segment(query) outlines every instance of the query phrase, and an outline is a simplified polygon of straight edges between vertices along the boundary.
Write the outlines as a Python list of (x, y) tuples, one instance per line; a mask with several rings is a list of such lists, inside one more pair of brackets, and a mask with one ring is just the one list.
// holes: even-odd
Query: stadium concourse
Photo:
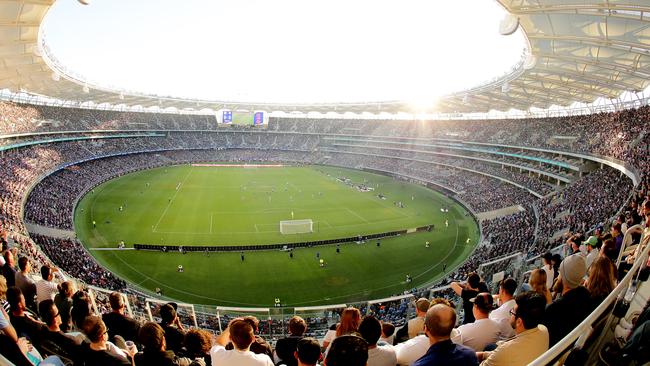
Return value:
[[(645, 128), (650, 118), (650, 107), (594, 115), (522, 120), (438, 121), (425, 124), (408, 121), (323, 120), (272, 118), (267, 129), (237, 127), (219, 128), (213, 116), (118, 112), (4, 103), (0, 104), (1, 161), (0, 206), (3, 251), (2, 272), (9, 290), (0, 285), (0, 298), (8, 300), (11, 323), (1, 323), (5, 338), (27, 336), (41, 354), (72, 360), (79, 356), (98, 357), (92, 345), (106, 345), (102, 333), (107, 324), (113, 342), (134, 341), (143, 352), (135, 356), (136, 364), (149, 364), (151, 358), (160, 357), (162, 331), (151, 315), (161, 320), (168, 351), (165, 362), (188, 364), (190, 359), (209, 357), (203, 330), (214, 332), (228, 328), (242, 338), (232, 338), (237, 348), (246, 348), (252, 341), (263, 365), (273, 359), (291, 364), (281, 346), (286, 335), (295, 340), (303, 336), (325, 337), (321, 346), (332, 345), (328, 355), (335, 354), (351, 340), (344, 335), (358, 331), (370, 346), (371, 364), (411, 364), (426, 353), (429, 339), (450, 337), (465, 353), (468, 365), (487, 358), (486, 364), (496, 364), (507, 355), (521, 364), (530, 362), (563, 337), (598, 305), (626, 272), (638, 250), (618, 265), (618, 274), (613, 270), (619, 251), (634, 243), (645, 243), (650, 234), (641, 234), (650, 221), (649, 158), (650, 135)], [(28, 225), (68, 231), (73, 228), (72, 215), (76, 200), (95, 185), (130, 172), (175, 164), (217, 161), (319, 164), (369, 170), (428, 183), (467, 205), (481, 221), (483, 240), (468, 260), (437, 284), (393, 300), (362, 303), (339, 314), (304, 316), (305, 319), (277, 316), (258, 322), (250, 318), (239, 320), (237, 310), (215, 316), (177, 305), (177, 309), (138, 291), (96, 263), (77, 240), (29, 232)], [(549, 284), (561, 274), (561, 279), (551, 288), (528, 285), (522, 274), (512, 270), (511, 262), (499, 260), (518, 253), (527, 260), (560, 246), (565, 259), (557, 255), (542, 268)], [(132, 329), (113, 327), (110, 316), (82, 318), (91, 311), (120, 313), (124, 310), (120, 295), (106, 295), (112, 291), (126, 294), (134, 319), (131, 323), (146, 338), (138, 338)], [(496, 263), (485, 276), (502, 272), (510, 279), (491, 289), (475, 273), (490, 262)], [(56, 285), (49, 281), (50, 269), (60, 269), (54, 277), (76, 282), (80, 292), (56, 295)], [(492, 308), (492, 296), (477, 296), (473, 306), (469, 299), (485, 291), (495, 291), (502, 304), (488, 316), (496, 321), (492, 328), (479, 326)], [(514, 335), (508, 323), (514, 307), (517, 338), (491, 352), (483, 353), (487, 345)], [(91, 343), (79, 346), (59, 333), (60, 329), (85, 333)], [(78, 322), (61, 325), (52, 315), (70, 307)], [(132, 353), (114, 349), (110, 362), (127, 363)], [(3, 356), (17, 360), (22, 356), (14, 339), (15, 348), (1, 347)], [(24, 310), (37, 311), (45, 324), (24, 319)], [(512, 349), (533, 336), (537, 345)], [(518, 206), (516, 213), (499, 215), (500, 210)], [(377, 333), (377, 319), (382, 321), (385, 333)], [(390, 324), (399, 327), (394, 342)], [(213, 350), (213, 365), (223, 351)], [(414, 306), (410, 299), (428, 297)], [(373, 348), (380, 334), (384, 345)], [(222, 334), (217, 340), (225, 345), (228, 341)], [(20, 301), (19, 291), (25, 298), (28, 309)], [(427, 323), (427, 335), (418, 335)], [(35, 294), (40, 308), (33, 307)], [(595, 257), (599, 246), (602, 259)], [(592, 268), (587, 272), (586, 257)], [(187, 330), (190, 325), (202, 330)]]

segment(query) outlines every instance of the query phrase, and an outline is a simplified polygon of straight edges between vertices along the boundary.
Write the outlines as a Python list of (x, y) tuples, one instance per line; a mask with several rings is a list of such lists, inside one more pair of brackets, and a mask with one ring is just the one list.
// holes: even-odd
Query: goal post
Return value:
[(310, 219), (303, 219), (299, 220), (292, 220), (280, 221), (280, 230), (281, 234), (294, 234), (309, 233), (313, 232), (313, 221)]

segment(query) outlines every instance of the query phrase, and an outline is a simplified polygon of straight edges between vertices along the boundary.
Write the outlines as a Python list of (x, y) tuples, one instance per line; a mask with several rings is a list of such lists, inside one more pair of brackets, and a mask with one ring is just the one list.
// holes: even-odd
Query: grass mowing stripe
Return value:
[[(134, 251), (91, 250), (98, 261), (115, 273), (149, 291), (161, 286), (165, 296), (186, 302), (244, 306), (272, 306), (274, 297), (280, 297), (283, 303), (292, 306), (347, 302), (394, 295), (444, 275), (441, 270), (443, 262), (451, 269), (464, 260), (473, 248), (456, 244), (467, 236), (473, 244), (478, 242), (478, 226), (453, 200), (425, 188), (371, 173), (331, 167), (289, 167), (273, 169), (217, 168), (194, 168), (187, 166), (174, 166), (129, 174), (106, 183), (81, 199), (75, 214), (75, 227), (80, 238), (88, 248), (114, 248), (118, 241), (191, 245), (211, 245), (269, 243), (317, 240), (435, 224), (433, 231), (382, 240), (379, 248), (374, 243), (341, 245), (341, 253), (337, 254), (334, 246), (314, 247), (294, 250), (294, 258), (281, 251), (247, 252), (242, 263), (238, 253), (212, 253), (209, 257), (200, 252), (187, 254)], [(315, 232), (307, 234), (283, 235), (279, 233), (279, 221), (291, 218), (291, 210), (300, 219), (313, 219)], [(375, 192), (362, 192), (336, 180), (341, 175), (359, 183), (366, 181)], [(317, 254), (327, 262), (326, 268), (319, 268)], [(412, 276), (413, 284), (403, 284), (406, 272)], [(446, 214), (439, 211), (442, 206), (453, 208)], [(93, 230), (91, 216), (97, 218), (98, 224)], [(180, 263), (185, 269), (184, 273), (175, 272)], [(403, 209), (389, 202), (403, 202)], [(446, 219), (450, 220), (450, 228), (443, 227)], [(122, 204), (127, 205), (122, 213), (117, 208)], [(431, 248), (425, 248), (425, 241), (431, 241)], [(175, 190), (180, 181), (182, 193)], [(376, 198), (382, 192), (387, 200)], [(150, 229), (158, 224), (155, 233)]]

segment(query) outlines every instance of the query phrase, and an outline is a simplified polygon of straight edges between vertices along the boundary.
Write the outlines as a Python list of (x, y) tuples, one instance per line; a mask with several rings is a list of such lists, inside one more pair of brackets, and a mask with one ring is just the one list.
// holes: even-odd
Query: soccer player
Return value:
[(245, 259), (244, 254), (242, 251), (240, 254), (241, 261), (244, 262)]
[(425, 243), (425, 248), (429, 248), (430, 247), (430, 243), (431, 242), (427, 241)]
[(324, 260), (321, 258), (319, 261), (319, 263), (320, 267), (324, 267)]
[(445, 220), (445, 226), (448, 227), (449, 225), (449, 224), (448, 220)]
[(179, 264), (177, 270), (180, 274), (181, 273), (185, 271), (184, 270), (183, 266)]
[(96, 222), (94, 219), (92, 222), (93, 228), (96, 228)]

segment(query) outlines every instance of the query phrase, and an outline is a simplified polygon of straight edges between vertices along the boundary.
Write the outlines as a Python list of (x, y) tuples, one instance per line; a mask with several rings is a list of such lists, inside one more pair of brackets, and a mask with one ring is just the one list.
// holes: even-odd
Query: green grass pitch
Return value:
[[(75, 229), (80, 239), (98, 261), (118, 275), (146, 291), (160, 287), (166, 297), (192, 303), (231, 306), (273, 306), (274, 298), (279, 297), (285, 306), (307, 306), (350, 302), (390, 296), (424, 284), (443, 276), (443, 264), (450, 270), (465, 260), (479, 239), (477, 224), (460, 205), (443, 195), (421, 186), (366, 172), (325, 166), (267, 168), (207, 167), (184, 165), (152, 169), (125, 175), (100, 185), (81, 199), (75, 211)], [(293, 250), (294, 257), (280, 250), (247, 251), (243, 262), (239, 253), (165, 253), (149, 251), (113, 250), (122, 239), (129, 248), (133, 243), (183, 245), (237, 245), (313, 241), (413, 228), (435, 223), (433, 232), (410, 234), (383, 240), (378, 248), (374, 240), (363, 244), (347, 243), (341, 245), (341, 253), (337, 254), (334, 245)], [(284, 235), (279, 232), (279, 221), (291, 219), (311, 219), (315, 232), (302, 234)], [(365, 183), (375, 191), (364, 192), (338, 181), (337, 177), (345, 177), (356, 183)], [(319, 267), (317, 253), (327, 262), (324, 268)], [(406, 274), (410, 274), (414, 282), (405, 283)], [(184, 273), (176, 272), (179, 264), (184, 266)], [(441, 207), (449, 207), (449, 213), (441, 213)], [(401, 201), (405, 207), (399, 208), (393, 203)], [(376, 196), (380, 193), (387, 197), (384, 201)]]

